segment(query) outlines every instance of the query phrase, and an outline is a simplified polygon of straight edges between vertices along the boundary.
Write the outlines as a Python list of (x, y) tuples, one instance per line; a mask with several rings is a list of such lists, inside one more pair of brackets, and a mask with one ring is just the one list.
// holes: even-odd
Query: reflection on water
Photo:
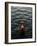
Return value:
[[(32, 38), (32, 8), (30, 7), (13, 7), (12, 5), (11, 10), (11, 39), (15, 39), (26, 38)], [(21, 29), (25, 31), (21, 32), (20, 33), (20, 28), (21, 30), (20, 26), (23, 25), (24, 27), (24, 29)], [(20, 22), (22, 21), (25, 22), (21, 24)]]

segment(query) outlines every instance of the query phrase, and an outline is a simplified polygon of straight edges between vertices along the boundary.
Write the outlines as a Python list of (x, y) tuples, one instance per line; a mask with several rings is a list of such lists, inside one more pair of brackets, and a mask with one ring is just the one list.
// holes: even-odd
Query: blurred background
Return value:
[[(12, 6), (11, 9), (11, 39), (19, 39), (28, 38), (32, 38), (32, 8), (30, 7), (18, 7)], [(23, 28), (22, 29), (22, 27), (23, 27)]]

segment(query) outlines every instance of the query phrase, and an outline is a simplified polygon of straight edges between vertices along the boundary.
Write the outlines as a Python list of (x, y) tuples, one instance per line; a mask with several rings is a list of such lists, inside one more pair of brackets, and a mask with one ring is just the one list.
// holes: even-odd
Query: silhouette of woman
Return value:
[(25, 35), (25, 28), (24, 21), (20, 21), (19, 29), (20, 33), (20, 36), (22, 39)]

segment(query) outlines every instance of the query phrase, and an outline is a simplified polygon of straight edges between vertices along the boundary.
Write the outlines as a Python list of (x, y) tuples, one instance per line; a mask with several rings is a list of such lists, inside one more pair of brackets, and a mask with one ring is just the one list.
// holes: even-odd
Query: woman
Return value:
[(25, 25), (24, 21), (21, 20), (19, 24), (19, 28), (20, 36), (21, 38), (25, 37)]

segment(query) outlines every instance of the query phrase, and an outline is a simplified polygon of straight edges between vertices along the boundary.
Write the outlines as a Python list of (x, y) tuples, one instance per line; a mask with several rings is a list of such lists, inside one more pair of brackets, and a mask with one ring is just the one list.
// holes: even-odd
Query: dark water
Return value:
[[(11, 39), (17, 39), (28, 38), (32, 38), (32, 8), (30, 7), (13, 7), (12, 5), (11, 10)], [(19, 28), (19, 23), (22, 19), (23, 22), (24, 20), (25, 30), (26, 31), (22, 32), (22, 36), (21, 34), (20, 36), (21, 32), (18, 31), (20, 31)]]

